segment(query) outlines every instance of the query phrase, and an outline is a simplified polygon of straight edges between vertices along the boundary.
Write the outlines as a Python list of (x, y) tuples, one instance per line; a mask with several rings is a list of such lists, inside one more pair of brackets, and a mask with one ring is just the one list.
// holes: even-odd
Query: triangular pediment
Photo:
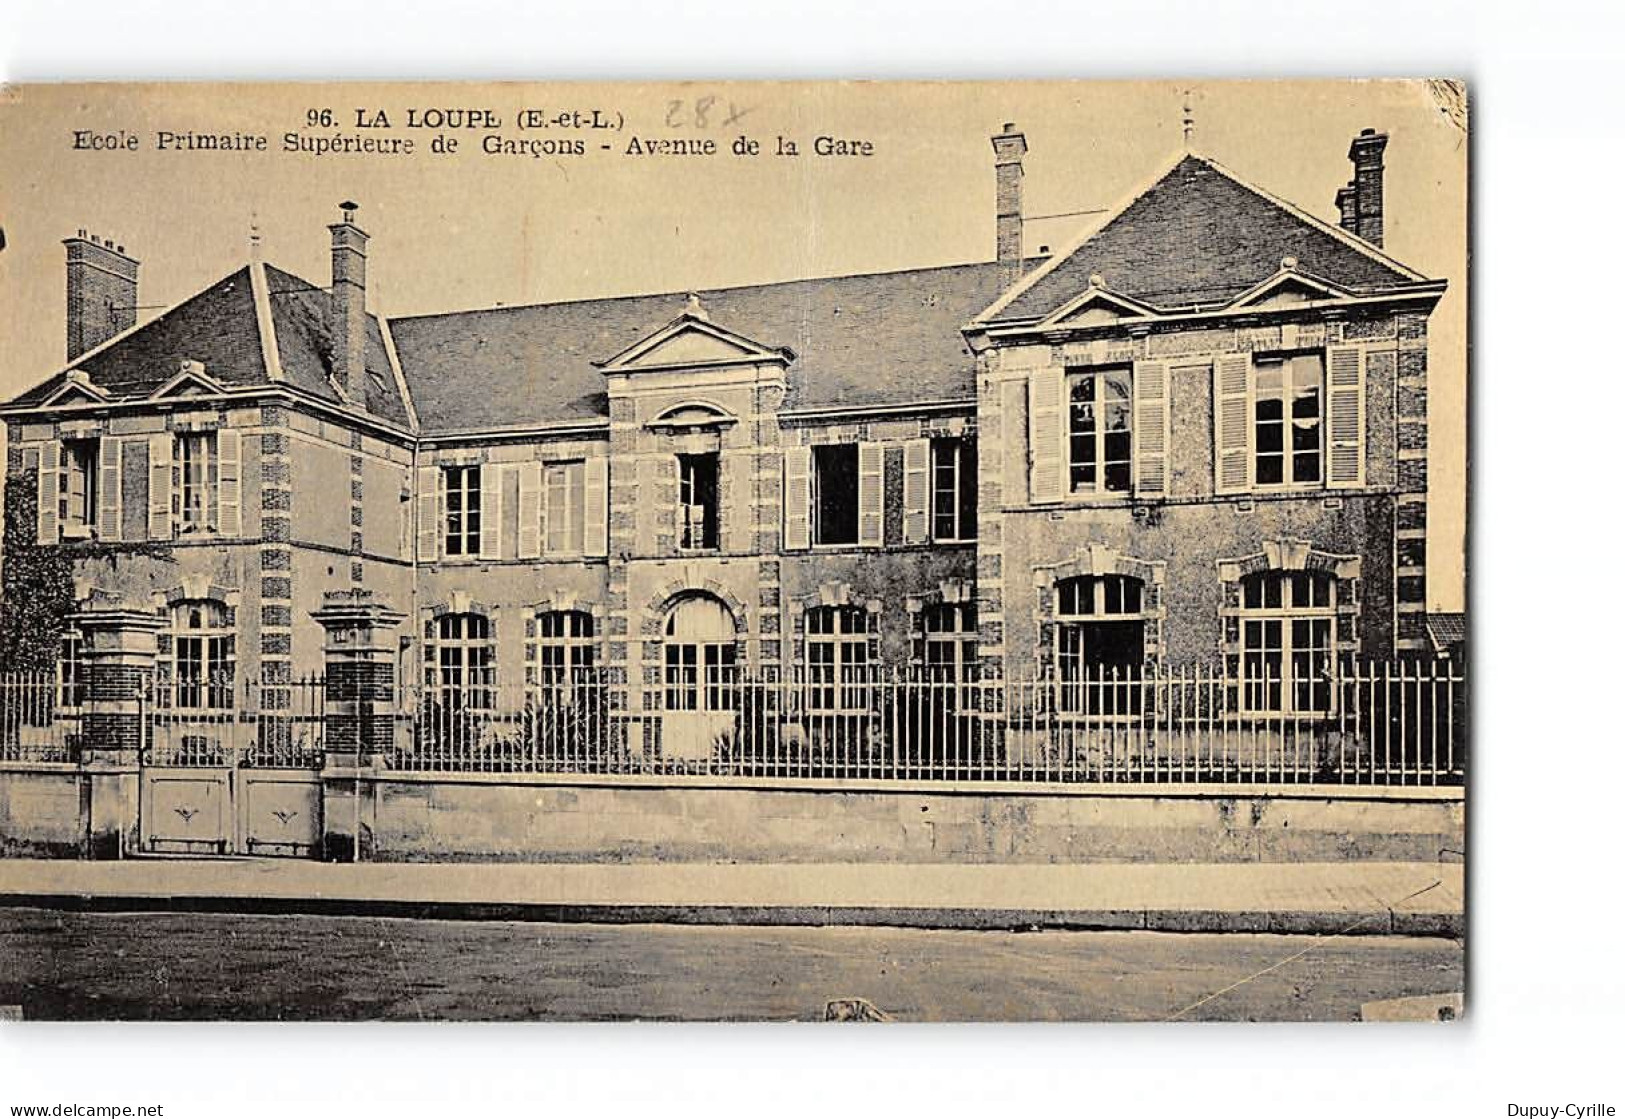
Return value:
[(182, 361), (178, 372), (151, 394), (150, 399), (177, 398), (216, 395), (225, 391), (223, 386), (205, 372), (203, 364), (193, 361)]
[(702, 311), (690, 310), (599, 364), (606, 372), (628, 372), (722, 366), (766, 362), (785, 364), (794, 357), (788, 350), (759, 342), (743, 334), (714, 324)]
[(1230, 306), (1234, 308), (1270, 309), (1295, 306), (1306, 303), (1345, 298), (1351, 295), (1348, 291), (1330, 282), (1284, 266), (1280, 271), (1236, 298)]
[(105, 391), (91, 382), (83, 371), (75, 369), (69, 372), (63, 383), (43, 404), (50, 407), (95, 404), (106, 402), (110, 398)]
[(1088, 290), (1063, 305), (1043, 322), (1044, 327), (1075, 327), (1108, 326), (1126, 319), (1145, 318), (1156, 312), (1148, 305), (1100, 286), (1091, 286)]

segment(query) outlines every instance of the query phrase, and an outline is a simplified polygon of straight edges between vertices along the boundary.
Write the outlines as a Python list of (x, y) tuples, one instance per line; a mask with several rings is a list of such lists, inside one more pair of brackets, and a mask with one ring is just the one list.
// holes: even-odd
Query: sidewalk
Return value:
[(460, 919), (508, 919), (565, 922), (788, 925), (875, 925), (968, 929), (1097, 928), (1200, 932), (1275, 932), (1462, 936), (1464, 876), (1461, 864), (1410, 863), (1264, 864), (912, 865), (886, 864), (332, 864), (280, 859), (144, 859), (110, 862), (0, 859), (0, 905), (79, 909), (331, 914)]

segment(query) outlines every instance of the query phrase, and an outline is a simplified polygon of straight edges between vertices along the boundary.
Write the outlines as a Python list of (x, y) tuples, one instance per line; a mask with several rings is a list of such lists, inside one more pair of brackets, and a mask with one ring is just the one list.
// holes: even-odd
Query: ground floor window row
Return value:
[[(1265, 570), (1242, 575), (1226, 611), (1227, 672), (1236, 678), (1245, 710), (1313, 712), (1330, 709), (1342, 654), (1355, 641), (1347, 588), (1329, 572)], [(602, 627), (587, 609), (539, 610), (526, 621), (523, 690), (515, 697), (502, 689), (495, 618), (479, 610), (447, 611), (425, 620), (422, 631), (421, 676), (424, 702), (447, 708), (490, 710), (539, 696), (571, 699), (578, 690), (600, 687)], [(1045, 650), (1038, 673), (1055, 686), (1057, 707), (1065, 711), (1130, 715), (1138, 711), (1148, 653), (1148, 628), (1160, 624), (1163, 608), (1140, 577), (1111, 573), (1060, 578), (1054, 582), (1052, 620), (1040, 628)], [(861, 713), (872, 707), (872, 686), (894, 669), (880, 657), (880, 613), (863, 604), (811, 605), (802, 611), (792, 678), (801, 686), (808, 710), (833, 714)], [(708, 594), (678, 598), (664, 620), (658, 671), (664, 707), (680, 711), (729, 709), (742, 673), (738, 623), (728, 605)], [(156, 703), (175, 710), (224, 711), (237, 707), (236, 611), (218, 600), (198, 599), (172, 603), (166, 631), (160, 632)], [(909, 614), (912, 679), (941, 691), (944, 702), (967, 706), (979, 665), (978, 616), (973, 601), (927, 603)], [(61, 638), (57, 694), (62, 707), (80, 707), (88, 689), (82, 636), (71, 626)]]

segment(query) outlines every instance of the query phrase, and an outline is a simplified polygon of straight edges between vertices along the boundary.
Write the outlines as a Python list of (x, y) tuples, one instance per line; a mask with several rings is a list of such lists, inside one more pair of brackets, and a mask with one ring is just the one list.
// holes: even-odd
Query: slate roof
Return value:
[(1085, 290), (1091, 274), (1099, 274), (1108, 289), (1136, 298), (1161, 310), (1222, 305), (1277, 273), (1285, 256), (1297, 257), (1299, 269), (1362, 294), (1417, 283), (1421, 277), (1353, 244), (1331, 228), (1242, 183), (1214, 162), (1189, 154), (1115, 216), (1033, 281), (987, 321), (1003, 323), (1042, 319)]
[[(265, 364), (249, 269), (245, 266), (134, 330), (114, 344), (83, 356), (73, 365), (114, 400), (148, 396), (175, 376), (183, 359), (202, 362), (205, 374), (229, 388), (273, 383)], [(336, 404), (341, 398), (329, 379), (333, 351), (328, 298), (322, 289), (288, 272), (266, 265), (265, 270), (279, 363), (287, 382)], [(369, 373), (366, 406), (373, 413), (406, 427), (409, 418), (388, 360), (377, 318), (369, 315), (365, 362)], [(13, 399), (21, 407), (44, 402), (64, 383), (61, 374)]]
[[(267, 381), (248, 268), (242, 268), (125, 336), (118, 344), (81, 358), (74, 366), (85, 371), (91, 382), (115, 399), (147, 396), (174, 377), (183, 358), (203, 362), (206, 374), (229, 387), (258, 384)], [(64, 383), (60, 375), (14, 399), (20, 405), (42, 403)]]
[(1436, 652), (1447, 653), (1457, 646), (1466, 642), (1468, 634), (1466, 614), (1462, 612), (1432, 612), (1426, 615), (1426, 629)]
[[(710, 321), (771, 348), (787, 347), (797, 355), (789, 370), (787, 409), (975, 399), (975, 362), (959, 330), (1000, 292), (999, 266), (986, 263), (698, 291)], [(604, 376), (593, 362), (605, 360), (672, 321), (687, 308), (687, 292), (390, 319), (391, 330), (424, 434), (601, 418), (607, 415)]]
[[(1188, 154), (1076, 247), (1031, 272), (1002, 307), (1001, 266), (989, 262), (698, 291), (709, 321), (771, 349), (791, 350), (787, 410), (896, 405), (975, 399), (975, 362), (960, 330), (966, 323), (1019, 324), (1040, 320), (1087, 289), (1090, 276), (1099, 273), (1108, 289), (1165, 311), (1221, 306), (1279, 272), (1284, 256), (1296, 257), (1299, 270), (1362, 294), (1427, 282), (1376, 249), (1243, 183), (1211, 160)], [(664, 327), (688, 308), (687, 291), (394, 318), (389, 326), (423, 434), (433, 435), (603, 420), (608, 410), (601, 362)], [(267, 382), (247, 267), (226, 278), (78, 364), (113, 397), (147, 394), (174, 375), (182, 358), (202, 361), (208, 374), (230, 386)], [(264, 266), (280, 363), (286, 381), (326, 400), (340, 399), (329, 378), (333, 352), (327, 294), (320, 288), (286, 271)], [(409, 422), (375, 318), (368, 317), (368, 411), (406, 426)], [(41, 403), (62, 383), (60, 376), (16, 399), (17, 404)]]

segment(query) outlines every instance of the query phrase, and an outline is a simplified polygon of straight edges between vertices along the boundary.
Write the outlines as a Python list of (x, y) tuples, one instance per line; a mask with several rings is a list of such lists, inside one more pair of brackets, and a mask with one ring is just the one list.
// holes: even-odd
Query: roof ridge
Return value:
[(900, 276), (911, 273), (943, 272), (997, 267), (997, 261), (981, 261), (872, 271), (825, 276), (803, 277), (757, 283), (669, 290), (619, 295), (581, 298), (487, 307), (472, 307), (455, 310), (390, 316), (392, 324), (465, 315), (506, 313), (552, 307), (563, 307), (683, 297), (692, 292), (717, 294), (838, 281)]

